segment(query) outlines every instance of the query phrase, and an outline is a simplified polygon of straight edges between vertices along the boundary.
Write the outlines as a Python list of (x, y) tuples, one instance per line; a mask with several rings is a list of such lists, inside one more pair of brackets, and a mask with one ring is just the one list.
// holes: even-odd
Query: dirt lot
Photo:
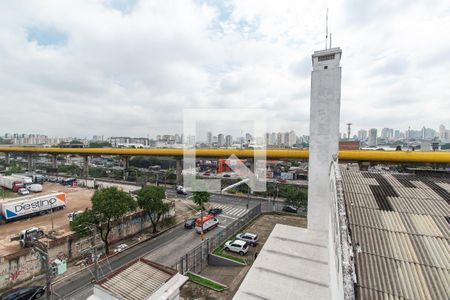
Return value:
[[(243, 267), (227, 267), (209, 266), (200, 273), (201, 275), (221, 283), (227, 285), (228, 289), (222, 292), (217, 292), (203, 287), (191, 282), (186, 283), (181, 290), (180, 299), (203, 299), (207, 300), (212, 299), (232, 299), (239, 287), (251, 265)], [(254, 260), (255, 252), (260, 252), (266, 241), (276, 224), (282, 224), (301, 227), (306, 227), (307, 222), (306, 218), (294, 215), (280, 214), (267, 214), (261, 216), (251, 224), (243, 231), (257, 233), (259, 237), (259, 244), (255, 247), (251, 247), (249, 251), (245, 256), (246, 260), (250, 263)], [(233, 255), (230, 251), (228, 255)], [(235, 257), (240, 257), (237, 253)]]
[[(53, 215), (54, 228), (58, 236), (65, 233), (69, 230), (69, 224), (67, 214), (70, 212), (81, 210), (91, 206), (91, 198), (94, 191), (78, 187), (66, 187), (56, 183), (47, 182), (43, 186), (43, 193), (37, 193), (36, 196), (53, 191), (66, 193), (66, 208), (63, 210), (55, 211)], [(4, 225), (0, 225), (0, 256), (10, 253), (17, 250), (19, 246), (17, 241), (11, 242), (10, 240), (10, 236), (18, 233), (22, 230), (27, 228), (36, 226), (44, 229), (44, 232), (51, 231), (51, 214), (41, 216), (37, 216), (27, 219), (23, 219), (9, 223)]]

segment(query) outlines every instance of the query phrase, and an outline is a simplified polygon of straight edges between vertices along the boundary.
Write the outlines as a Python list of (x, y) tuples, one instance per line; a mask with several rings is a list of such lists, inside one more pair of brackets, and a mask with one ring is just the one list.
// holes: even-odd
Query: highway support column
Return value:
[(51, 157), (52, 161), (51, 159), (52, 164), (52, 168), (57, 169), (57, 154), (52, 154), (52, 159)]
[(28, 153), (27, 155), (28, 161), (28, 168), (27, 166), (28, 171), (32, 171), (33, 169), (33, 160), (32, 153)]
[(129, 170), (129, 161), (130, 157), (128, 156), (122, 156), (123, 173), (123, 179), (125, 182), (128, 178)]
[(182, 169), (182, 165), (183, 163), (182, 158), (176, 158), (176, 183), (177, 185), (181, 185), (183, 184)]
[(87, 180), (89, 176), (89, 157), (90, 156), (87, 155), (83, 156), (84, 161), (83, 166), (83, 174), (85, 179)]
[(9, 152), (5, 152), (5, 166), (9, 166), (10, 164), (10, 154)]

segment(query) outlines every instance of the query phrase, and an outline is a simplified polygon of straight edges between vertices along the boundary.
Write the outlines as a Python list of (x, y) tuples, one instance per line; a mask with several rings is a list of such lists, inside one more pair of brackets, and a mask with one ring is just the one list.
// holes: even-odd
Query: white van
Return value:
[(30, 184), (32, 185), (28, 185), (27, 188), (29, 191), (34, 192), (42, 192), (42, 185), (40, 184)]
[(219, 221), (214, 215), (210, 214), (207, 215), (203, 216), (203, 218), (197, 218), (195, 222), (195, 229), (197, 233), (202, 233), (202, 219), (203, 221), (203, 231), (205, 232), (211, 230), (219, 225)]

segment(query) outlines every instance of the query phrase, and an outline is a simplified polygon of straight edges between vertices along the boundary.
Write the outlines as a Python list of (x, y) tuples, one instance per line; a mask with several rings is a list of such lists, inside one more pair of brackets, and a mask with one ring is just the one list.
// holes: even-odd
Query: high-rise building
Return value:
[(367, 131), (363, 129), (362, 129), (358, 131), (358, 140), (363, 141), (365, 141), (367, 138)]
[(274, 132), (272, 132), (270, 136), (270, 140), (269, 144), (272, 145), (276, 145), (277, 143), (277, 134)]
[(227, 147), (231, 147), (232, 143), (233, 145), (232, 141), (232, 137), (231, 135), (227, 135), (225, 138), (225, 146)]
[(225, 142), (224, 135), (222, 134), (218, 134), (218, 147), (222, 147), (225, 146)]
[(288, 137), (288, 146), (291, 147), (295, 145), (296, 143), (296, 135), (294, 131), (293, 130), (289, 132)]
[(276, 145), (278, 146), (282, 146), (284, 143), (283, 139), (284, 137), (282, 133), (280, 132), (277, 133), (277, 138)]
[(394, 136), (394, 130), (390, 128), (383, 128), (381, 132), (381, 137), (382, 139), (391, 140)]
[(207, 132), (206, 137), (206, 144), (209, 146), (213, 145), (212, 144), (212, 132)]
[(375, 128), (373, 128), (369, 130), (368, 135), (368, 146), (376, 146), (377, 144), (377, 129)]

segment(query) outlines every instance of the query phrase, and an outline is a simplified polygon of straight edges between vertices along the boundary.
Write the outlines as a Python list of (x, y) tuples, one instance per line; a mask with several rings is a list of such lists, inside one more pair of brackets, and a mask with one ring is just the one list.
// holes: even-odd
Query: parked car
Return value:
[(0, 296), (0, 300), (32, 300), (40, 298), (45, 292), (45, 287), (43, 286), (31, 286), (33, 287), (25, 288), (19, 288), (13, 289), (5, 293)]
[(22, 195), (26, 195), (30, 194), (29, 190), (26, 188), (21, 188), (18, 190), (18, 194)]
[(230, 240), (225, 243), (224, 248), (225, 251), (230, 251), (238, 253), (241, 255), (245, 255), (248, 252), (249, 246), (247, 242), (240, 240)]
[(236, 235), (236, 239), (239, 240), (245, 241), (246, 242), (250, 245), (254, 247), (258, 244), (258, 235), (253, 233), (245, 232), (244, 232)]
[(187, 193), (184, 187), (180, 185), (179, 184), (176, 188), (177, 195), (178, 194), (187, 195)]
[(187, 229), (191, 229), (195, 227), (195, 222), (197, 218), (189, 218), (191, 219), (187, 219), (184, 224), (184, 227)]
[(218, 208), (213, 208), (209, 210), (208, 213), (210, 214), (217, 215), (222, 213), (222, 209)]
[(283, 207), (282, 210), (286, 212), (295, 213), (296, 213), (298, 212), (298, 208), (294, 206), (290, 205), (287, 205)]
[(224, 174), (223, 177), (228, 177), (228, 178), (232, 176), (229, 174)]
[(128, 247), (128, 245), (124, 243), (119, 245), (114, 249), (114, 253), (122, 252), (124, 250)]

